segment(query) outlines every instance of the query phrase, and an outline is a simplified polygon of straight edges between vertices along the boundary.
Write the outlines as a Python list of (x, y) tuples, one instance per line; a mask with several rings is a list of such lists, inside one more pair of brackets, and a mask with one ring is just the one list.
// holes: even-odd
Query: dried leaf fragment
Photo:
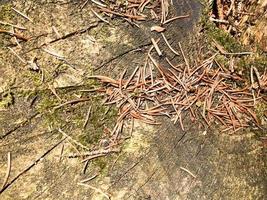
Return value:
[(154, 25), (156, 26), (152, 26), (151, 29), (151, 31), (155, 31), (160, 33), (161, 32), (165, 31), (165, 28), (164, 28), (160, 26)]

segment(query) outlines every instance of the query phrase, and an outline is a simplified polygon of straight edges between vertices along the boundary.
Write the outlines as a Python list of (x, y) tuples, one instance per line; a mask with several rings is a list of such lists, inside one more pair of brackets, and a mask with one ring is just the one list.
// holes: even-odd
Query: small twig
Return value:
[(87, 0), (82, 4), (81, 9), (81, 10), (85, 7), (89, 0)]
[(20, 39), (24, 41), (28, 41), (29, 39), (17, 33), (15, 33), (1, 29), (0, 28), (0, 33), (4, 33), (9, 35), (14, 36), (18, 39)]
[(210, 17), (210, 19), (209, 17), (210, 21), (220, 23), (228, 24), (230, 23), (226, 20), (222, 19), (217, 19)]
[(157, 42), (153, 39), (155, 38), (151, 38), (151, 41), (155, 49), (159, 56), (163, 56), (162, 55), (161, 49), (160, 51), (158, 44), (157, 46)]
[(64, 150), (64, 144), (62, 144), (62, 148), (61, 149), (60, 154), (59, 163), (62, 159)]
[(57, 37), (58, 38), (62, 37), (59, 33), (56, 27), (54, 26), (52, 26), (52, 30), (53, 30)]
[(101, 20), (102, 21), (108, 24), (109, 24), (109, 21), (106, 20), (102, 17), (96, 12), (92, 9), (94, 8), (91, 8), (91, 10), (95, 15), (95, 16)]
[(23, 17), (31, 22), (33, 22), (33, 20), (28, 17), (28, 16), (14, 8), (11, 9)]
[(86, 179), (80, 181), (80, 183), (84, 183), (92, 180), (96, 178), (99, 174), (96, 174)]
[(48, 85), (48, 87), (51, 91), (56, 97), (59, 101), (63, 101), (62, 100), (57, 93), (55, 87), (52, 85)]
[(82, 172), (84, 174), (85, 174), (90, 162), (90, 160), (87, 160), (84, 165)]
[(137, 66), (134, 70), (133, 72), (126, 83), (123, 87), (126, 89), (129, 84), (132, 80), (139, 68), (139, 66)]
[(12, 153), (8, 152), (7, 157), (8, 158), (7, 165), (7, 169), (6, 174), (4, 180), (4, 181), (0, 190), (0, 194), (1, 192), (5, 187), (7, 183), (8, 179), (10, 175), (11, 167), (11, 154)]
[[(118, 147), (117, 149), (113, 149), (99, 150), (90, 151), (79, 154), (72, 154), (65, 157), (72, 158), (82, 157), (89, 156), (95, 156), (102, 155), (102, 156), (106, 155), (110, 153), (116, 153), (120, 152), (120, 150)], [(87, 159), (85, 159), (81, 162), (84, 162), (88, 160), (91, 160), (89, 159), (85, 158)]]
[(96, 0), (91, 0), (91, 1), (101, 7), (108, 7), (106, 5)]
[(83, 125), (83, 128), (84, 130), (87, 125), (89, 120), (89, 118), (91, 114), (91, 112), (92, 106), (90, 106), (86, 115), (85, 121)]
[(45, 48), (42, 48), (43, 51), (51, 55), (56, 57), (57, 58), (61, 60), (64, 60), (66, 58), (64, 56), (57, 53), (53, 51), (49, 50)]
[(187, 169), (182, 167), (180, 167), (180, 169), (186, 172), (192, 176), (192, 177), (196, 178), (196, 175), (195, 175)]
[(8, 48), (19, 60), (25, 64), (27, 64), (27, 62), (16, 53), (12, 48), (8, 47)]
[(8, 22), (0, 21), (0, 24), (5, 25), (11, 26), (15, 28), (23, 30), (28, 30), (24, 27), (20, 26), (9, 23)]

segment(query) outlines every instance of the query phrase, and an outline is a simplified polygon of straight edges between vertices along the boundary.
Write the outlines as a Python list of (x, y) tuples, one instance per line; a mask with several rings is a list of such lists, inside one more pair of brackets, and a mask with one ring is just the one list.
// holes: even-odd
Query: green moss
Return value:
[(25, 70), (22, 75), (23, 75), (23, 79), (28, 80), (30, 80), (34, 87), (37, 87), (41, 85), (42, 84), (42, 80), (41, 75), (42, 74), (28, 70)]
[(13, 19), (14, 15), (14, 11), (12, 11), (12, 5), (9, 3), (5, 3), (7, 4), (0, 5), (0, 20), (9, 20)]
[(103, 171), (107, 165), (108, 161), (107, 163), (107, 158), (103, 157), (101, 157), (99, 158), (95, 160), (94, 160), (93, 164), (97, 167), (100, 168), (100, 169), (102, 173)]
[(55, 97), (50, 94), (47, 94), (45, 91), (44, 93), (39, 95), (41, 95), (40, 99), (41, 98), (40, 102), (38, 102), (36, 109), (41, 113), (46, 112), (50, 110), (55, 106), (58, 105), (59, 101), (58, 99), (54, 98)]
[(267, 104), (264, 102), (260, 102), (262, 103), (258, 103), (255, 107), (255, 111), (258, 118), (261, 119), (265, 117), (265, 113), (267, 110)]
[(216, 27), (216, 26), (212, 21), (211, 23), (208, 19), (204, 19), (207, 21), (205, 21), (204, 26), (205, 32), (210, 43), (213, 39), (214, 40), (224, 47), (225, 50), (230, 53), (245, 51), (245, 47), (244, 47), (233, 37), (223, 30), (220, 29)]
[(97, 29), (92, 29), (91, 33), (96, 39), (101, 40), (107, 42), (109, 41), (109, 39), (112, 35), (112, 33), (111, 35), (112, 31), (110, 27), (111, 26), (103, 25), (102, 24), (101, 28)]
[(251, 66), (256, 67), (260, 73), (263, 73), (267, 65), (267, 58), (265, 54), (263, 53), (257, 52), (251, 56), (247, 56), (241, 57), (237, 63), (237, 66), (241, 69), (243, 69), (247, 77), (248, 76), (250, 75), (250, 70)]
[[(114, 126), (117, 116), (117, 111), (118, 110), (113, 107), (110, 108), (108, 112), (107, 111), (108, 107), (104, 106), (100, 104), (101, 100), (98, 96), (97, 98), (93, 99), (92, 104), (91, 116), (90, 116), (88, 124), (86, 128), (86, 132), (83, 134), (79, 136), (79, 141), (83, 144), (85, 145), (98, 143), (102, 136), (103, 136), (105, 127), (110, 128)], [(84, 121), (84, 116), (83, 118), (83, 123)]]
[(0, 109), (6, 108), (14, 103), (14, 98), (12, 93), (11, 92), (7, 92), (1, 95), (3, 96), (0, 98)]
[(100, 82), (95, 79), (92, 79), (88, 78), (90, 79), (86, 78), (88, 79), (84, 80), (84, 85), (88, 87), (89, 85), (89, 88), (93, 89), (94, 88), (99, 88), (101, 86)]
[[(211, 8), (207, 6), (206, 6), (203, 12), (202, 18), (201, 21), (201, 25), (203, 28), (205, 37), (206, 37), (208, 45), (210, 48), (213, 41), (214, 40), (220, 45), (228, 52), (230, 53), (248, 51), (248, 47), (246, 47), (239, 43), (237, 38), (235, 38), (223, 30), (218, 28), (215, 23), (214, 23), (209, 20), (208, 13), (209, 13)], [(258, 72), (263, 72), (267, 64), (267, 59), (266, 54), (263, 53), (258, 50), (257, 52), (251, 55), (241, 56), (235, 56), (234, 59), (234, 64), (236, 68), (237, 73), (238, 72), (242, 71), (242, 72), (248, 80), (249, 79), (251, 66), (255, 67), (260, 71)], [(216, 55), (216, 60), (226, 68), (229, 68), (229, 56), (219, 55), (217, 57)], [(208, 1), (205, 1), (205, 5), (207, 5), (206, 2)]]
[[(5, 3), (7, 4), (0, 5), (0, 21), (9, 22), (14, 18), (14, 11), (12, 11), (11, 7), (13, 6), (9, 3)], [(11, 37), (6, 34), (0, 34), (0, 47), (2, 47), (6, 46), (6, 39), (10, 39), (8, 38)], [(5, 29), (9, 28), (9, 26), (0, 24), (0, 29)]]

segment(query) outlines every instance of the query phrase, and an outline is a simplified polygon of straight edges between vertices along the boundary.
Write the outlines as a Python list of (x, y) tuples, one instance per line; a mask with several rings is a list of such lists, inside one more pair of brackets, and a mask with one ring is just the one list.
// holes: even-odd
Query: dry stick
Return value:
[(211, 108), (212, 102), (212, 97), (214, 92), (216, 88), (223, 79), (219, 79), (219, 77), (218, 75), (215, 81), (214, 81), (209, 93), (207, 97), (207, 107), (208, 109)]
[(85, 121), (83, 125), (83, 129), (85, 129), (86, 125), (88, 124), (89, 118), (91, 114), (91, 112), (92, 106), (90, 106), (86, 115)]
[[(90, 151), (79, 154), (73, 154), (65, 156), (65, 157), (72, 158), (83, 157), (88, 156), (92, 156), (105, 155), (111, 153), (115, 153), (120, 152), (120, 149), (109, 149), (105, 150), (98, 150)], [(81, 162), (84, 162), (88, 160), (91, 160), (89, 159), (85, 159)]]
[(250, 109), (243, 105), (239, 105), (239, 106), (249, 113), (256, 123), (256, 124), (258, 127), (260, 123), (255, 113), (253, 113)]
[(161, 49), (160, 51), (158, 44), (157, 46), (157, 42), (153, 39), (155, 38), (151, 38), (151, 41), (155, 49), (159, 56), (163, 56), (162, 55)]
[[(227, 12), (226, 15), (226, 17), (228, 17), (234, 8), (235, 6), (235, 0), (231, 0), (230, 7)], [(234, 12), (234, 11), (233, 10), (233, 12)]]
[(0, 192), (1, 194), (1, 192), (5, 187), (7, 183), (10, 173), (11, 169), (11, 154), (9, 151), (7, 155), (8, 160), (7, 165), (7, 169), (3, 184), (2, 185)]
[(165, 42), (169, 48), (175, 55), (179, 55), (179, 53), (172, 48), (168, 41), (163, 33), (161, 33), (162, 36)]
[(54, 145), (39, 157), (27, 167), (16, 176), (7, 184), (6, 183), (5, 187), (0, 190), (0, 195), (3, 192), (21, 176), (31, 169), (33, 166), (37, 165), (39, 161), (43, 159), (44, 157), (54, 149), (66, 139), (66, 137), (62, 139)]
[(186, 18), (190, 16), (191, 15), (183, 15), (185, 16), (180, 16), (174, 17), (165, 21), (165, 22), (162, 23), (165, 24), (166, 24), (174, 20), (179, 19)]
[(145, 93), (147, 94), (157, 92), (162, 90), (166, 88), (165, 84), (164, 86), (151, 90), (149, 90)]
[(109, 150), (102, 150), (108, 152), (106, 153), (102, 153), (90, 156), (87, 158), (83, 160), (82, 161), (82, 162), (86, 162), (86, 161), (101, 157), (105, 156), (110, 153), (116, 153), (120, 152), (120, 150), (113, 149)]
[(146, 80), (147, 76), (146, 78), (147, 70), (148, 59), (147, 57), (144, 67), (142, 68), (143, 70), (143, 81), (144, 85), (142, 87), (142, 91), (145, 90), (147, 85), (146, 84)]
[(78, 185), (89, 187), (91, 189), (92, 189), (106, 197), (108, 200), (111, 200), (110, 195), (105, 193), (100, 189), (90, 185), (82, 183), (78, 183)]

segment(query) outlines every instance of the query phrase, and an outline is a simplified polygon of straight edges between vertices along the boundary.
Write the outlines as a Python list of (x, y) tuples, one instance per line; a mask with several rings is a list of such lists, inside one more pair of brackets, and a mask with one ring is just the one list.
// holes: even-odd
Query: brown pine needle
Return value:
[(178, 19), (188, 18), (190, 15), (182, 15), (184, 16), (180, 16), (174, 17), (163, 22), (163, 24), (166, 24), (175, 20)]

